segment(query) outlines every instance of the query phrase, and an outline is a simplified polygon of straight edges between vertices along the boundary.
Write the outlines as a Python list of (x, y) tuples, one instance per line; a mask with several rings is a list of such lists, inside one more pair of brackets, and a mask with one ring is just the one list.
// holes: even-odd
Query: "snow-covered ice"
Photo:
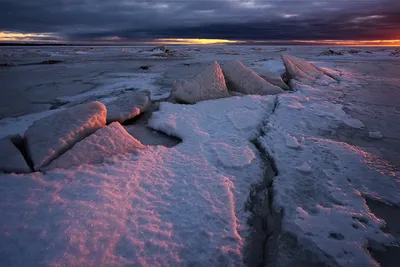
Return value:
[(324, 80), (329, 80), (328, 83), (334, 82), (333, 78), (332, 78), (322, 69), (302, 59), (293, 56), (287, 55), (282, 55), (282, 59), (286, 68), (286, 72), (289, 78), (297, 80), (308, 84), (313, 83), (317, 81), (320, 82), (324, 77)]
[(12, 135), (17, 134), (23, 135), (30, 125), (32, 125), (34, 121), (39, 120), (45, 117), (46, 117), (63, 110), (63, 108), (58, 109), (50, 110), (49, 110), (41, 112), (29, 114), (22, 116), (14, 118), (8, 118), (1, 120), (0, 121), (0, 137), (4, 137), (8, 135)]
[(107, 124), (115, 121), (122, 123), (127, 120), (131, 119), (148, 110), (151, 104), (150, 97), (150, 91), (140, 91), (138, 92), (130, 92), (122, 95), (115, 99), (109, 102), (105, 103), (107, 110)]
[(312, 169), (309, 163), (305, 162), (304, 163), (297, 167), (296, 168), (299, 172), (303, 174), (307, 174), (312, 172)]
[(262, 78), (253, 71), (247, 67), (243, 65), (243, 63), (239, 61), (229, 61), (222, 66), (223, 73), (224, 73), (227, 84), (229, 90), (239, 92), (245, 94), (271, 95), (281, 93), (284, 91), (279, 87), (270, 83)]
[(101, 102), (91, 102), (86, 104), (78, 105), (43, 118), (34, 122), (26, 131), (24, 135), (27, 145), (27, 151), (33, 163), (35, 171), (47, 165), (53, 160), (69, 149), (76, 143), (105, 125), (106, 121), (106, 107)]
[(283, 80), (280, 74), (269, 70), (264, 67), (252, 67), (251, 69), (255, 72), (261, 77), (268, 82), (279, 87), (284, 90), (290, 90), (290, 88)]
[[(292, 68), (295, 73), (293, 77), (302, 81), (292, 81), (292, 85), (296, 92), (277, 96), (277, 107), (264, 128), (265, 135), (258, 140), (273, 159), (279, 172), (273, 184), (275, 210), (284, 210), (282, 221), (282, 232), (296, 236), (300, 244), (309, 249), (322, 260), (333, 266), (376, 266), (376, 262), (372, 259), (366, 248), (371, 240), (377, 243), (389, 245), (395, 240), (380, 229), (385, 223), (371, 213), (365, 202), (364, 197), (381, 199), (388, 203), (400, 205), (400, 174), (390, 169), (390, 163), (358, 147), (328, 139), (329, 134), (339, 128), (360, 129), (364, 127), (363, 123), (345, 113), (342, 105), (333, 103), (336, 98), (335, 91), (341, 86), (338, 82), (327, 85), (319, 80), (324, 78), (316, 67), (296, 59), (294, 65), (289, 62), (288, 68)], [(293, 150), (292, 146), (297, 146), (292, 137), (301, 140), (301, 149)]]
[[(45, 48), (1, 49), (0, 64), (12, 59), (13, 67), (3, 67), (0, 77), (7, 90), (0, 90), (0, 137), (24, 132), (33, 122), (81, 103), (97, 100), (106, 105), (121, 96), (138, 91), (150, 90), (152, 100), (169, 97), (173, 80), (188, 80), (216, 60), (222, 65), (239, 59), (262, 80), (283, 87), (282, 81), (289, 78), (292, 91), (273, 96), (248, 96), (232, 91), (237, 97), (205, 101), (192, 105), (183, 105), (161, 102), (159, 110), (153, 113), (148, 126), (142, 122), (124, 126), (127, 132), (117, 123), (97, 128), (59, 152), (51, 170), (26, 174), (0, 174), (0, 266), (243, 266), (247, 249), (265, 251), (263, 257), (282, 267), (311, 265), (308, 255), (322, 264), (333, 266), (378, 266), (379, 256), (366, 251), (384, 245), (391, 246), (399, 238), (367, 205), (369, 199), (400, 206), (400, 173), (394, 164), (400, 143), (396, 135), (400, 130), (394, 122), (399, 114), (396, 94), (399, 83), (395, 50), (388, 48), (335, 49), (343, 55), (321, 55), (327, 49), (323, 47), (264, 47), (255, 50), (253, 46), (202, 46), (194, 49), (181, 47), (174, 51), (146, 51), (147, 47)], [(265, 163), (270, 159), (277, 175), (259, 196), (267, 202), (258, 208), (266, 215), (256, 233), (259, 238), (269, 238), (266, 247), (246, 247), (253, 226), (248, 225), (249, 214), (244, 206), (255, 185), (259, 186), (266, 175)], [(50, 65), (42, 64), (32, 65), (46, 60), (64, 60), (61, 64)], [(283, 242), (285, 234), (297, 242), (295, 247)], [(55, 131), (46, 126), (41, 133), (45, 138)], [(299, 261), (296, 256), (303, 253), (306, 261)], [(386, 137), (381, 140), (373, 140), (371, 135)], [(143, 141), (143, 146), (126, 132)], [(279, 58), (282, 52), (295, 56), (286, 56)], [(163, 133), (178, 137), (172, 140)], [(190, 53), (188, 57), (178, 50)]]
[(202, 72), (191, 79), (187, 80), (181, 84), (178, 82), (174, 82), (172, 91), (169, 100), (174, 101), (183, 102), (192, 104), (196, 103), (200, 101), (207, 100), (229, 97), (230, 95), (226, 86), (225, 79), (222, 72), (220, 65), (215, 61), (210, 65), (205, 68)]
[(369, 132), (369, 137), (375, 139), (382, 139), (383, 137), (382, 133), (379, 131), (372, 131), (374, 132)]
[(71, 149), (67, 151), (48, 165), (42, 169), (45, 171), (57, 168), (63, 168), (65, 169), (84, 164), (97, 164), (102, 162), (106, 159), (116, 155), (130, 153), (134, 152), (145, 147), (139, 141), (134, 138), (117, 122), (114, 122), (109, 125), (101, 128), (94, 133), (74, 145)]
[(301, 146), (298, 141), (297, 138), (289, 134), (287, 134), (286, 139), (286, 146), (289, 148), (295, 149), (299, 149)]
[[(161, 103), (160, 110), (153, 115), (149, 123), (151, 127), (182, 138), (184, 142), (172, 148), (160, 146), (141, 148), (137, 153), (114, 156), (97, 165), (86, 164), (72, 169), (55, 169), (44, 174), (36, 173), (32, 175), (1, 175), (0, 198), (1, 224), (4, 235), (0, 242), (2, 262), (9, 266), (33, 265), (68, 266), (74, 265), (97, 266), (121, 265), (180, 266), (243, 266), (243, 246), (247, 231), (246, 221), (247, 217), (244, 206), (251, 185), (259, 182), (263, 172), (258, 151), (249, 140), (257, 136), (265, 118), (272, 112), (275, 97), (258, 96), (241, 98), (237, 97), (201, 102), (192, 106)], [(239, 117), (228, 117), (232, 110), (241, 110), (245, 112)], [(246, 153), (237, 153), (241, 147)]]
[(93, 83), (97, 86), (92, 90), (87, 91), (77, 95), (61, 97), (57, 98), (58, 101), (67, 102), (71, 102), (72, 104), (85, 102), (97, 100), (102, 101), (103, 99), (107, 102), (114, 99), (118, 96), (132, 90), (138, 91), (142, 91), (149, 90), (152, 95), (156, 93), (158, 88), (154, 85), (156, 79), (159, 78), (159, 75), (154, 73), (116, 73), (107, 77), (101, 78), (97, 78), (89, 80), (88, 82)]

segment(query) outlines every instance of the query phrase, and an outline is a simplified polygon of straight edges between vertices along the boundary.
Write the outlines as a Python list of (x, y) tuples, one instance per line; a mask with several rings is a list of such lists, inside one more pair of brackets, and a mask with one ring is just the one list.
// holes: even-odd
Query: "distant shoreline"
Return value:
[(157, 43), (151, 44), (147, 43), (143, 44), (138, 43), (134, 44), (92, 44), (88, 43), (86, 44), (77, 44), (55, 43), (0, 43), (0, 47), (10, 46), (19, 47), (34, 47), (45, 46), (49, 47), (53, 46), (58, 47), (85, 47), (89, 46), (94, 47), (105, 47), (103, 46), (112, 47), (118, 47), (141, 46), (227, 46), (225, 45), (234, 46), (314, 46), (339, 47), (390, 47), (395, 48), (400, 46), (382, 45), (351, 45), (337, 44), (315, 43), (292, 43), (294, 42), (271, 43), (265, 42), (267, 43), (255, 42), (257, 43), (250, 42), (242, 43), (233, 43), (201, 44), (165, 44)]

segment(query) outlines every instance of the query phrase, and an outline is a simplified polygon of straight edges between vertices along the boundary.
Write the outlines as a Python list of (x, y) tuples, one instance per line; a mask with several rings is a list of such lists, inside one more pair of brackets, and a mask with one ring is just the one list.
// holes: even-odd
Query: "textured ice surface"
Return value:
[(296, 137), (292, 136), (289, 134), (287, 134), (286, 139), (286, 146), (289, 148), (295, 149), (299, 149), (301, 146), (298, 141)]
[(117, 121), (107, 126), (102, 127), (94, 133), (74, 145), (72, 148), (56, 159), (42, 170), (49, 170), (57, 168), (70, 168), (74, 166), (78, 166), (84, 164), (97, 164), (112, 156), (136, 151), (144, 147), (141, 143), (130, 135)]
[(290, 88), (282, 79), (281, 75), (278, 73), (272, 71), (264, 67), (252, 67), (251, 69), (255, 72), (261, 77), (268, 82), (279, 87), (284, 90), (289, 90)]
[(227, 89), (222, 71), (219, 64), (215, 60), (215, 62), (205, 68), (201, 73), (190, 79), (182, 83), (174, 82), (173, 87), (170, 98), (172, 100), (193, 104), (200, 101), (207, 100), (229, 97), (230, 95)]
[[(298, 80), (306, 84), (312, 84), (317, 81), (320, 83), (330, 83), (335, 82), (333, 78), (327, 75), (329, 73), (318, 67), (302, 59), (293, 56), (287, 55), (282, 55), (282, 59), (286, 68), (286, 72), (289, 78)], [(333, 77), (337, 78), (336, 76)]]
[(226, 142), (214, 142), (210, 143), (210, 145), (217, 156), (219, 161), (222, 166), (229, 167), (243, 167), (251, 163), (255, 157), (255, 155), (248, 142), (242, 139), (235, 136), (230, 137), (226, 137), (231, 139), (228, 145)]
[(214, 135), (223, 136), (233, 134), (244, 136), (248, 139), (256, 138), (259, 133), (259, 122), (265, 120), (264, 114), (272, 111), (275, 97), (245, 96), (247, 97), (233, 97), (216, 101), (204, 101), (199, 103), (194, 106), (186, 105), (178, 105), (164, 102), (160, 103), (160, 111), (154, 112), (149, 121), (149, 126), (155, 129), (180, 138), (185, 141), (194, 140), (198, 142), (201, 140), (208, 140), (214, 137)]
[(141, 92), (133, 92), (124, 94), (116, 99), (105, 104), (107, 109), (107, 123), (112, 123), (110, 122), (117, 121), (121, 123), (127, 120), (135, 117), (144, 112), (148, 109), (151, 104), (149, 96), (150, 96), (150, 91), (143, 91)]
[(0, 139), (0, 172), (8, 172), (27, 173), (31, 172), (31, 170), (20, 151), (18, 149), (13, 143), (9, 137), (4, 137)]
[(137, 91), (142, 91), (149, 90), (152, 96), (157, 93), (158, 87), (154, 85), (155, 81), (160, 75), (157, 73), (114, 73), (107, 75), (103, 75), (98, 78), (92, 78), (85, 82), (96, 85), (93, 89), (76, 95), (56, 98), (60, 101), (65, 102), (70, 102), (72, 104), (81, 103), (89, 101), (101, 100), (105, 99), (106, 101), (111, 97), (113, 98), (132, 90)]
[(268, 95), (272, 95), (277, 94), (283, 92), (281, 88), (268, 82), (262, 78), (253, 71), (245, 66), (239, 61), (229, 61), (222, 66), (222, 68), (229, 90), (239, 92), (245, 94)]
[(369, 137), (371, 138), (378, 139), (382, 139), (383, 137), (382, 133), (379, 131), (375, 131), (373, 132), (369, 132)]
[[(286, 52), (307, 59), (326, 74), (317, 79), (290, 82), (297, 93), (279, 95), (274, 118), (258, 116), (258, 101), (248, 102), (246, 109), (237, 103), (228, 110), (221, 107), (208, 112), (200, 127), (191, 121), (200, 118), (202, 110), (175, 109), (171, 118), (166, 110), (173, 107), (165, 106), (157, 116), (168, 119), (163, 127), (180, 136), (185, 136), (184, 141), (171, 149), (161, 147), (149, 147), (137, 153), (113, 156), (96, 165), (87, 164), (76, 168), (24, 175), (0, 175), (0, 266), (11, 266), (79, 266), (147, 265), (152, 266), (179, 265), (221, 266), (240, 265), (241, 241), (244, 225), (242, 200), (248, 195), (248, 184), (264, 174), (259, 165), (259, 155), (252, 145), (241, 141), (236, 144), (226, 140), (238, 140), (236, 136), (257, 137), (263, 120), (271, 122), (264, 129), (263, 143), (275, 160), (279, 175), (275, 181), (273, 197), (277, 197), (277, 208), (283, 208), (283, 231), (293, 233), (305, 249), (309, 248), (332, 266), (345, 265), (365, 266), (372, 262), (365, 250), (368, 238), (385, 244), (389, 241), (378, 228), (384, 224), (366, 208), (364, 196), (392, 203), (398, 203), (398, 174), (388, 162), (355, 146), (331, 140), (338, 131), (361, 132), (365, 145), (395, 151), (398, 129), (395, 122), (399, 113), (396, 94), (399, 82), (395, 58), (389, 48), (359, 48), (373, 52), (339, 56), (316, 56), (326, 48), (298, 46), (285, 48)], [(84, 52), (88, 57), (70, 47), (39, 48), (43, 52), (35, 53), (38, 48), (0, 49), (2, 54), (10, 54), (15, 63), (46, 60), (39, 57), (45, 52), (80, 64), (35, 66), (13, 67), (0, 73), (0, 79), (7, 90), (0, 91), (0, 117), (17, 116), (50, 108), (47, 102), (56, 97), (88, 93), (83, 96), (64, 100), (73, 104), (92, 99), (112, 100), (128, 90), (149, 90), (165, 95), (171, 89), (172, 81), (159, 86), (154, 84), (168, 70), (175, 68), (175, 79), (197, 64), (206, 64), (211, 61), (241, 60), (248, 66), (264, 67), (281, 75), (284, 71), (283, 61), (277, 57), (283, 50), (268, 46), (261, 53), (245, 46), (209, 46), (189, 52), (194, 59), (182, 60), (137, 59), (138, 48), (99, 47)], [(23, 132), (32, 122), (58, 109), (16, 118), (5, 118), (0, 121), (0, 136)], [(226, 149), (243, 147), (244, 154), (216, 153), (215, 144)], [(207, 139), (220, 127), (228, 129), (222, 140)], [(380, 140), (370, 140), (368, 131), (378, 130), (387, 138)], [(137, 74), (130, 72), (145, 64), (152, 65), (151, 71)], [(305, 174), (296, 169), (306, 162), (312, 171)], [(350, 102), (352, 112), (362, 123), (346, 114), (342, 109), (350, 110)], [(175, 128), (196, 128), (185, 134)], [(213, 105), (225, 105), (229, 103), (218, 99)], [(157, 121), (161, 129), (164, 122)], [(221, 165), (225, 158), (229, 164)], [(0, 61), (10, 60), (4, 56)]]
[[(278, 172), (273, 184), (275, 209), (283, 209), (282, 231), (296, 236), (301, 245), (311, 250), (324, 261), (331, 265), (350, 266), (377, 266), (375, 262), (366, 250), (369, 241), (389, 245), (394, 239), (380, 229), (385, 223), (371, 213), (365, 202), (364, 197), (379, 199), (394, 204), (400, 204), (400, 173), (394, 171), (389, 163), (375, 155), (367, 152), (358, 147), (329, 139), (329, 134), (338, 129), (359, 129), (364, 126), (362, 122), (353, 118), (344, 112), (341, 105), (332, 103), (336, 98), (336, 92), (342, 89), (340, 83), (331, 83), (322, 87), (320, 79), (326, 79), (313, 67), (295, 59), (286, 67), (302, 80), (292, 83), (297, 92), (277, 96), (277, 107), (264, 128), (265, 136), (258, 139), (275, 161)], [(298, 146), (293, 138), (297, 139), (300, 149), (292, 149)]]
[(91, 102), (91, 103), (79, 105), (56, 113), (36, 121), (31, 125), (25, 133), (28, 153), (34, 165), (34, 169), (37, 170), (47, 165), (53, 160), (70, 148), (76, 143), (105, 125), (106, 121), (106, 108), (101, 102)]
[(4, 137), (9, 135), (18, 134), (23, 135), (30, 125), (35, 121), (51, 115), (60, 111), (64, 109), (61, 108), (60, 109), (50, 110), (45, 111), (36, 113), (29, 114), (22, 116), (14, 118), (7, 118), (0, 120), (0, 137)]
[[(0, 222), (2, 233), (0, 240), (0, 265), (9, 266), (143, 266), (243, 266), (243, 247), (247, 229), (247, 215), (244, 209), (250, 186), (263, 178), (263, 170), (257, 149), (248, 140), (257, 136), (265, 118), (272, 112), (275, 97), (247, 97), (237, 97), (201, 102), (192, 106), (161, 103), (159, 111), (154, 113), (150, 121), (151, 126), (183, 138), (183, 142), (173, 148), (147, 146), (136, 153), (125, 154), (111, 157), (96, 165), (87, 164), (71, 169), (55, 169), (45, 173), (36, 173), (29, 175), (0, 175)], [(101, 129), (73, 147), (70, 152), (92, 139), (99, 133), (107, 130), (110, 126)], [(228, 119), (227, 114), (234, 109), (242, 110), (248, 115)], [(90, 146), (85, 147), (85, 151), (96, 157), (98, 150), (86, 151)]]

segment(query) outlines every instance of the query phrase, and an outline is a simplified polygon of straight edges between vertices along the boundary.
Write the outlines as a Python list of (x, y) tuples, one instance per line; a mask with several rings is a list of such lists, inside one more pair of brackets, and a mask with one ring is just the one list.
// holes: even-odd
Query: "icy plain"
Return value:
[[(106, 104), (130, 92), (149, 90), (152, 101), (160, 101), (155, 110), (124, 126), (128, 129), (147, 127), (147, 132), (173, 136), (182, 141), (174, 147), (143, 145), (121, 127), (96, 143), (97, 149), (86, 153), (95, 153), (95, 163), (85, 159), (85, 139), (59, 158), (73, 158), (82, 165), (28, 174), (0, 174), (0, 266), (293, 266), (397, 266), (399, 252), (400, 194), (400, 59), (392, 54), (394, 48), (357, 48), (359, 53), (349, 52), (352, 48), (334, 48), (345, 55), (328, 55), (325, 47), (291, 47), (211, 46), (189, 47), (179, 46), (167, 54), (144, 47), (5, 47), (0, 49), (0, 63), (12, 63), (10, 67), (0, 67), (0, 136), (23, 134), (34, 121), (74, 106), (96, 100)], [(220, 65), (236, 59), (261, 76), (266, 71), (281, 75), (292, 89), (274, 96), (238, 96), (184, 105), (163, 102), (169, 96), (174, 80), (182, 82), (193, 77), (216, 60)], [(304, 59), (319, 67), (318, 71), (313, 67), (292, 60), (286, 67), (300, 65), (307, 71), (304, 76), (297, 71), (287, 74), (280, 54), (286, 54)], [(49, 59), (62, 61), (53, 65), (38, 64)], [(136, 149), (129, 150), (125, 144), (131, 144)], [(254, 231), (260, 240), (255, 242)]]

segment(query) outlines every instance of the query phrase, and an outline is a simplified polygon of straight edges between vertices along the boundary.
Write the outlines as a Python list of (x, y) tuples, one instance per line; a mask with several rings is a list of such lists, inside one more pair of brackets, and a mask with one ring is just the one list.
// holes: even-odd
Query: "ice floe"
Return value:
[(138, 92), (131, 92), (124, 94), (116, 99), (106, 103), (107, 113), (107, 124), (115, 121), (122, 123), (127, 120), (131, 119), (148, 110), (151, 104), (150, 97), (150, 91), (140, 91)]
[(133, 152), (145, 147), (138, 141), (134, 138), (117, 122), (114, 122), (109, 125), (101, 128), (94, 133), (74, 145), (71, 149), (67, 151), (48, 165), (42, 169), (46, 171), (57, 168), (69, 168), (85, 164), (97, 164), (112, 156)]
[(27, 145), (27, 151), (33, 163), (35, 171), (47, 165), (53, 160), (62, 154), (70, 148), (76, 143), (105, 125), (106, 121), (106, 108), (101, 102), (91, 102), (91, 103), (79, 105), (56, 113), (36, 121), (28, 128), (24, 135)]
[(239, 92), (245, 94), (270, 95), (278, 94), (284, 91), (279, 87), (270, 83), (262, 78), (253, 71), (247, 67), (243, 65), (240, 61), (229, 61), (222, 66), (222, 68), (227, 84), (229, 90)]
[(201, 73), (197, 75), (193, 78), (186, 81), (182, 83), (176, 82), (173, 84), (173, 88), (169, 100), (193, 104), (200, 101), (207, 100), (229, 97), (230, 95), (226, 86), (225, 80), (221, 69), (218, 63), (215, 61), (210, 65), (205, 68)]

